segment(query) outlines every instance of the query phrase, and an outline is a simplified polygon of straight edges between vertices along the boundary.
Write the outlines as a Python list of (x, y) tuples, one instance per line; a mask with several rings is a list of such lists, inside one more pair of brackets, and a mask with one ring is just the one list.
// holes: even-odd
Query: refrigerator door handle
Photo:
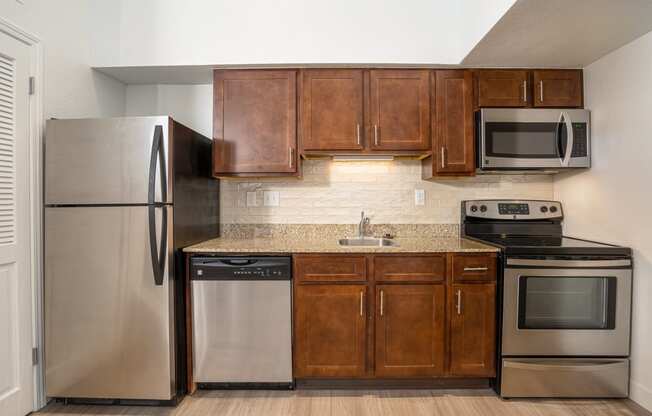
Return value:
[(154, 131), (153, 139), (150, 158), (148, 191), (148, 203), (151, 204), (155, 203), (156, 171), (156, 162), (159, 161), (161, 192), (161, 198), (162, 202), (167, 202), (167, 177), (165, 155), (163, 147), (163, 127), (160, 125), (156, 125)]
[[(148, 207), (149, 225), (149, 236), (151, 260), (153, 273), (154, 277), (155, 285), (159, 286), (163, 285), (167, 247), (167, 206), (163, 205), (158, 207), (151, 205)], [(161, 239), (160, 246), (156, 240), (156, 208), (162, 208), (161, 231)]]

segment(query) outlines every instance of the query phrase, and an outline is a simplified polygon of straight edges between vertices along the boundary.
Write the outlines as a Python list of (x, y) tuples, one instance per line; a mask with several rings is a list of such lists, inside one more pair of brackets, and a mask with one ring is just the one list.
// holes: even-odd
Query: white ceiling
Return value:
[(608, 53), (626, 44), (652, 30), (652, 0), (518, 0), (475, 46), (462, 61), (462, 65), (473, 66), (542, 67), (585, 67)]

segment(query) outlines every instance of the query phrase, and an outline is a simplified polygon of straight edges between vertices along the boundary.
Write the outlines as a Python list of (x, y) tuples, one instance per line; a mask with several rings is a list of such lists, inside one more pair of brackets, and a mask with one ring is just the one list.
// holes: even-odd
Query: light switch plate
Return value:
[(257, 197), (257, 193), (254, 191), (249, 191), (251, 192), (246, 192), (246, 206), (250, 207), (251, 206), (258, 206)]
[(280, 198), (279, 193), (278, 191), (264, 191), (263, 197), (264, 201), (264, 206), (279, 206), (280, 202)]
[(425, 204), (425, 190), (421, 189), (415, 189), (415, 205), (418, 206), (424, 206)]

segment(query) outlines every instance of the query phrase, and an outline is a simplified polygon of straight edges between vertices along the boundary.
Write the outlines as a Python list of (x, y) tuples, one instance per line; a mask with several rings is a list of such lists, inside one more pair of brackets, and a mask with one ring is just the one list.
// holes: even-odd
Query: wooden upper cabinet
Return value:
[(364, 146), (363, 139), (364, 130), (363, 109), (364, 91), (363, 70), (335, 69), (316, 69), (302, 71), (302, 97), (301, 108), (302, 138), (303, 148), (307, 150), (362, 150)]
[(450, 351), (450, 371), (453, 376), (495, 377), (495, 333), (495, 300), (496, 296), (495, 284), (470, 284), (453, 284), (452, 289), (451, 310)]
[(478, 70), (476, 73), (476, 79), (478, 103), (478, 107), (528, 107), (532, 97), (531, 97), (529, 81), (529, 71), (525, 70)]
[(367, 285), (328, 284), (312, 285), (295, 285), (294, 314), (294, 331), (295, 377), (350, 377), (361, 376), (365, 374), (366, 351)]
[(296, 70), (215, 70), (214, 75), (214, 117), (213, 121), (214, 153), (214, 174), (238, 174), (293, 173), (297, 171), (296, 98)]
[(581, 70), (533, 70), (534, 96), (534, 107), (583, 107), (583, 83)]
[(445, 325), (445, 290), (442, 284), (400, 284), (396, 285), (376, 285), (376, 360), (375, 375), (379, 377), (419, 377), (440, 375), (444, 373)]
[(374, 150), (430, 150), (430, 101), (429, 70), (370, 70), (369, 103), (369, 136), (370, 148)]
[(435, 174), (443, 174), (468, 175), (474, 173), (475, 168), (474, 155), (473, 98), (473, 90), (472, 73), (468, 70), (436, 70), (435, 77), (434, 97), (435, 95), (434, 116), (435, 144), (433, 148), (433, 159)]

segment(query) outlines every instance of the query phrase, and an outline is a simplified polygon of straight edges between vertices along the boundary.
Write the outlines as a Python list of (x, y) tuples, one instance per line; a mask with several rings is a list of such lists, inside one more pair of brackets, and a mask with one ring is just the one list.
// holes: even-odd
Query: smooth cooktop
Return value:
[(631, 249), (614, 245), (585, 240), (563, 236), (482, 236), (479, 240), (487, 242), (501, 247), (506, 254), (530, 254), (587, 255), (594, 255), (627, 256), (631, 255)]

